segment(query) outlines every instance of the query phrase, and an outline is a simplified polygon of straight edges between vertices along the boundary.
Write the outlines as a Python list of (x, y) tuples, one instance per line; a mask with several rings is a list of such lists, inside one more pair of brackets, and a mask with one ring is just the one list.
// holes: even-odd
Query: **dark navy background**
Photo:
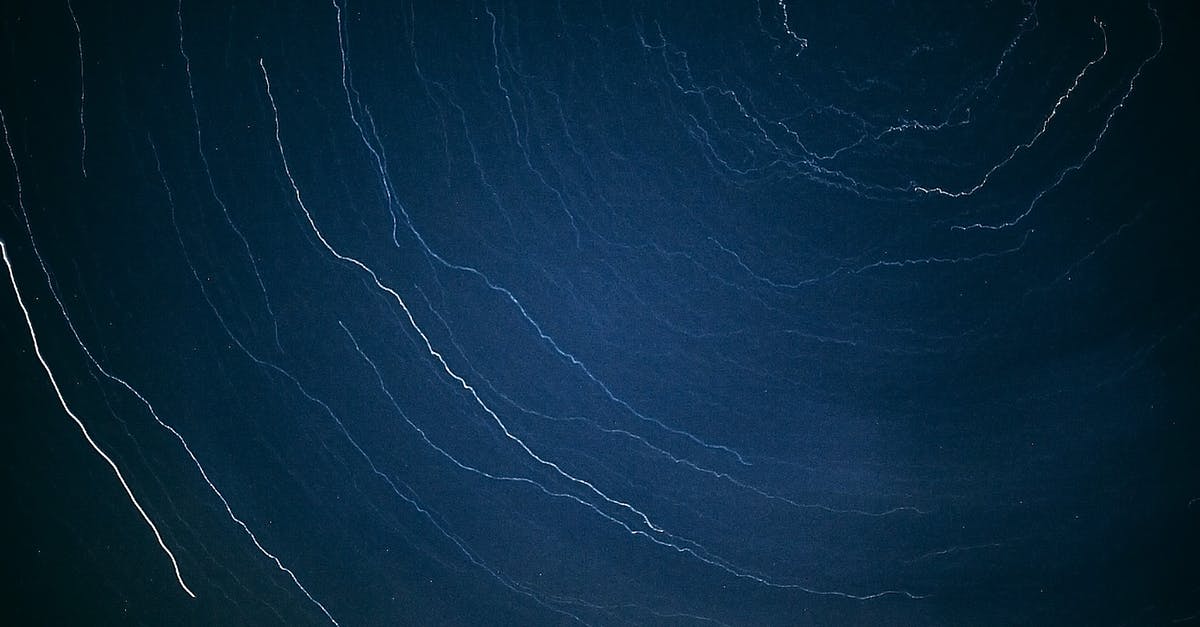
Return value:
[[(70, 405), (125, 473), (198, 596), (191, 600), (113, 475), (57, 403), (9, 285), (0, 301), (5, 522), (3, 622), (14, 624), (330, 624), (318, 601), (339, 624), (1151, 625), (1196, 622), (1200, 596), (1198, 373), (1196, 18), (1190, 4), (1090, 3), (515, 2), (105, 3), (6, 2), (0, 22), (0, 105), (7, 129), (0, 229), (43, 351)], [(185, 440), (237, 517), (294, 573), (314, 602), (233, 521), (178, 441), (130, 393), (98, 371), (70, 331), (55, 294), (101, 367), (130, 383)], [(320, 240), (373, 270), (412, 313), (353, 264), (338, 260)]]

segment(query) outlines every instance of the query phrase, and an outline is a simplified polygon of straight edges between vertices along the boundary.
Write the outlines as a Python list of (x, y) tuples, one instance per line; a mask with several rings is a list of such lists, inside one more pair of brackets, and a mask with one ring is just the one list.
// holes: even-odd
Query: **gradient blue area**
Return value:
[[(1, 17), (4, 158), (0, 233), (13, 273), (0, 298), (5, 483), (10, 523), (3, 616), (11, 624), (664, 625), (1151, 625), (1195, 622), (1200, 611), (1197, 353), (1200, 306), (1196, 285), (1194, 9), (1185, 4), (1101, 3), (500, 2), (104, 3), (7, 3)], [(62, 407), (34, 351), (34, 337), (66, 403), (121, 471), (164, 546)]]

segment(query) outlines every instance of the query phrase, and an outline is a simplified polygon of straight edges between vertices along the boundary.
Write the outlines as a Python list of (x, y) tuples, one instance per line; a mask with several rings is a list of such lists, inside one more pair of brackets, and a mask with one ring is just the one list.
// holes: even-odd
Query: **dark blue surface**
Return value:
[[(178, 624), (1151, 625), (1195, 622), (1200, 611), (1197, 334), (1195, 13), (1183, 3), (596, 3), (75, 3), (6, 3), (1, 20), (5, 156), (0, 231), (30, 325), (10, 284), (0, 302), (7, 548), (3, 622), (15, 624)], [(60, 403), (34, 349), (33, 337), (66, 404), (96, 441), (94, 450)], [(147, 521), (97, 451), (111, 455)]]

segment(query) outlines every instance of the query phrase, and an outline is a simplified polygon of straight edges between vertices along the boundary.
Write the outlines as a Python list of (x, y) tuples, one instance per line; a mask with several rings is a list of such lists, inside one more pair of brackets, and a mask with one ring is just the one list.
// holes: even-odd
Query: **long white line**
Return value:
[(37, 358), (45, 371), (63, 409), (77, 425), (88, 443), (99, 456), (110, 466), (126, 493), (130, 501), (151, 529), (159, 545), (169, 558), (180, 587), (192, 598), (196, 597), (195, 593), (187, 586), (183, 579), (175, 556), (165, 543), (157, 527), (137, 499), (116, 463), (94, 440), (83, 422), (71, 409), (67, 403), (50, 367), (42, 354), (30, 314), (22, 297), (7, 250), (6, 244), (0, 239), (0, 255), (6, 265), (12, 288), (25, 319)]

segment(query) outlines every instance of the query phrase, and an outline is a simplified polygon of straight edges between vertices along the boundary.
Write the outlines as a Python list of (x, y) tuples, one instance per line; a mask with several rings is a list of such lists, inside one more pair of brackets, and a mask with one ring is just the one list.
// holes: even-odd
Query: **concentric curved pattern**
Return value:
[(1195, 17), (1187, 7), (1123, 2), (1078, 7), (1007, 1), (963, 3), (644, 2), (513, 2), (89, 3), (11, 2), (3, 8), (3, 211), (0, 238), (8, 285), (0, 312), (5, 364), (5, 475), (12, 522), (4, 621), (16, 624), (649, 625), (855, 625), (1162, 624), (1198, 621), (1198, 499), (1196, 217)]

